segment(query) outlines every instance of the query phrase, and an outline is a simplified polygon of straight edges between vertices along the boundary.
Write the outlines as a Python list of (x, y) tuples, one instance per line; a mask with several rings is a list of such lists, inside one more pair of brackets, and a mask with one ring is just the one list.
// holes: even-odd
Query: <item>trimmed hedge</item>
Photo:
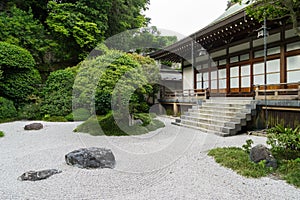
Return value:
[(11, 69), (31, 69), (35, 66), (35, 62), (30, 52), (25, 49), (21, 47), (4, 42), (0, 42), (0, 65), (2, 70)]
[(21, 104), (30, 102), (29, 97), (32, 95), (38, 95), (38, 87), (41, 83), (41, 78), (39, 72), (34, 68), (35, 62), (31, 54), (27, 50), (15, 45), (9, 44), (4, 42), (0, 42), (0, 65), (2, 73), (2, 76), (0, 80), (0, 91), (4, 97), (14, 101), (15, 105), (20, 108)]

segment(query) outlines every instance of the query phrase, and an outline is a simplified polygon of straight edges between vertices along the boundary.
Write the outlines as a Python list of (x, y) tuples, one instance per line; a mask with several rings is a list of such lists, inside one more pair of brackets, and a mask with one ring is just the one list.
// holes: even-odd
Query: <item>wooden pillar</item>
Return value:
[(178, 107), (177, 103), (173, 103), (173, 110), (174, 116), (177, 116), (178, 114)]
[(253, 69), (253, 61), (254, 57), (253, 44), (253, 38), (251, 38), (250, 41), (250, 50), (249, 54), (251, 55), (249, 55), (250, 61), (250, 91), (252, 92), (254, 89), (254, 84)]
[(226, 74), (227, 80), (226, 78), (227, 92), (225, 93), (229, 94), (230, 92), (230, 60), (229, 49), (229, 45), (226, 45)]
[(281, 31), (281, 37), (280, 54), (280, 83), (286, 83), (287, 81), (287, 73), (286, 60), (285, 56), (286, 48), (284, 40), (285, 42), (285, 26), (286, 25), (282, 26)]

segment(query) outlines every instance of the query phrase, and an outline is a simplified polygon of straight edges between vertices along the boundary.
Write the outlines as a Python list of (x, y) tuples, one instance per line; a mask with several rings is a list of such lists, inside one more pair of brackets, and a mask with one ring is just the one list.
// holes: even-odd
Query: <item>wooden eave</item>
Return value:
[(220, 21), (213, 23), (193, 34), (183, 39), (178, 42), (163, 49), (150, 54), (150, 58), (151, 57), (157, 60), (162, 60), (181, 63), (182, 59), (191, 58), (191, 46), (193, 40), (195, 53), (201, 46), (209, 52), (212, 50), (243, 38), (251, 36), (261, 25), (254, 20), (246, 16), (245, 15), (244, 8), (238, 12)]

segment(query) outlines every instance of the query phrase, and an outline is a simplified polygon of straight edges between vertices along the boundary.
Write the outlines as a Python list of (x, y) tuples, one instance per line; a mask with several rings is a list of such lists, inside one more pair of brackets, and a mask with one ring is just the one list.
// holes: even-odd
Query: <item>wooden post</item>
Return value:
[(178, 107), (177, 103), (174, 103), (173, 106), (173, 110), (174, 116), (177, 116), (178, 112)]
[(298, 100), (300, 100), (300, 82), (298, 82)]

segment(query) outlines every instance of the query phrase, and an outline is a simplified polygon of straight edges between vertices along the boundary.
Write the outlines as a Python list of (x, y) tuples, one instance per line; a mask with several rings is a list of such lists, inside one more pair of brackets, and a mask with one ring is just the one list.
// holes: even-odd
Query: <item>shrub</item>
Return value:
[(294, 159), (298, 157), (300, 157), (300, 127), (294, 128), (296, 129), (288, 128), (287, 128), (282, 125), (278, 125), (268, 130), (268, 135), (267, 144), (271, 145), (271, 151), (276, 155), (280, 157), (285, 157), (285, 159)]
[(151, 123), (152, 119), (149, 113), (137, 113), (135, 114), (134, 115), (134, 119), (139, 119), (144, 123), (141, 125), (145, 126), (149, 125)]
[(91, 115), (89, 111), (88, 110), (83, 108), (81, 108), (74, 110), (74, 111), (65, 117), (68, 121), (84, 121), (88, 119)]
[(37, 120), (42, 118), (42, 116), (40, 112), (40, 103), (31, 103), (24, 105), (18, 112), (18, 118), (22, 119), (33, 120)]
[(0, 42), (0, 65), (2, 68), (2, 70), (6, 70), (11, 69), (9, 70), (26, 69), (31, 69), (35, 66), (35, 62), (30, 52), (25, 49), (18, 46), (14, 45), (4, 42)]
[(30, 102), (29, 96), (34, 95), (38, 95), (39, 91), (39, 86), (41, 83), (41, 78), (39, 73), (36, 69), (32, 69), (30, 70), (21, 70), (9, 72), (4, 71), (3, 75), (4, 77), (2, 81), (0, 83), (0, 87), (3, 92), (3, 93), (7, 98), (11, 99), (16, 103), (17, 107), (21, 107), (22, 105), (27, 103)]
[(44, 121), (53, 122), (67, 122), (67, 119), (62, 116), (55, 116), (45, 115), (43, 118)]
[(66, 68), (68, 69), (60, 70), (51, 73), (48, 78), (42, 92), (43, 96), (43, 100), (41, 106), (41, 111), (42, 115), (59, 116), (65, 116), (72, 112), (72, 91), (75, 77), (76, 73), (76, 69), (74, 68)]
[(0, 97), (0, 119), (4, 119), (13, 118), (17, 116), (17, 112), (15, 107), (12, 101), (9, 100), (2, 97)]
[(3, 131), (0, 131), (0, 137), (4, 137), (4, 135), (5, 135)]
[(38, 94), (38, 87), (41, 83), (41, 78), (39, 72), (34, 68), (35, 64), (34, 60), (30, 53), (26, 50), (20, 47), (2, 42), (0, 42), (0, 64), (2, 72), (2, 78), (0, 81), (0, 90), (3, 96), (14, 101), (17, 107), (29, 101), (28, 97), (34, 94)]

